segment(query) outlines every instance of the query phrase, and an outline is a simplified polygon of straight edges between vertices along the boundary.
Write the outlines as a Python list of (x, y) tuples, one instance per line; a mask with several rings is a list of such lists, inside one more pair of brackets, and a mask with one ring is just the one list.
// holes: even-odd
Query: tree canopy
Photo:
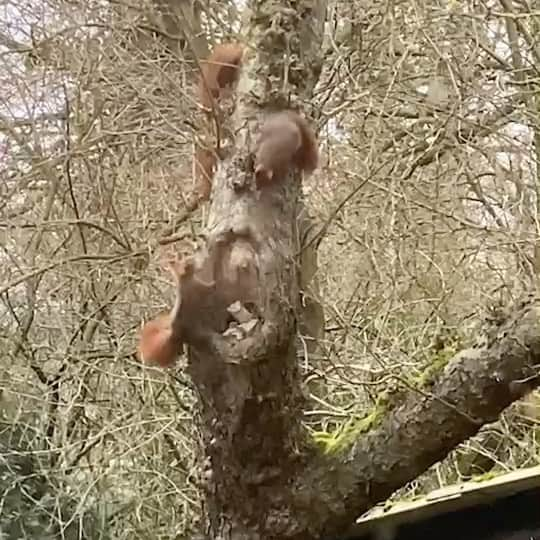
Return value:
[[(315, 0), (250, 0), (246, 3), (157, 0), (138, 6), (120, 2), (4, 2), (0, 24), (1, 97), (0, 102), (0, 223), (3, 264), (1, 285), (1, 415), (8, 434), (28, 430), (24, 444), (5, 442), (7, 460), (26, 455), (29, 468), (14, 475), (23, 479), (38, 474), (43, 483), (32, 499), (52, 498), (62, 511), (47, 513), (52, 537), (78, 518), (88, 538), (193, 538), (196, 531), (210, 538), (307, 540), (342, 535), (362, 512), (390, 497), (407, 497), (461, 478), (538, 463), (538, 385), (540, 349), (537, 237), (537, 59), (535, 6), (517, 2), (403, 3)], [(298, 110), (316, 130), (322, 159), (318, 169), (303, 180), (296, 170), (266, 189), (253, 189), (253, 157), (261, 127), (270, 111)], [(188, 309), (182, 316), (198, 327), (175, 366), (165, 371), (144, 366), (135, 352), (141, 323), (172, 307), (178, 290)], [(216, 44), (233, 42), (245, 47), (239, 79), (224, 113), (203, 114), (195, 93), (204, 60)], [(230, 292), (231, 278), (199, 290), (186, 278), (175, 286), (161, 266), (169, 254), (196, 254), (199, 267), (227, 276), (231, 268), (249, 269), (240, 291)], [(209, 202), (194, 200), (196, 148), (219, 146), (219, 161)], [(217, 312), (234, 300), (256, 304), (223, 332), (211, 327)], [(22, 516), (30, 497), (21, 489), (12, 510)]]

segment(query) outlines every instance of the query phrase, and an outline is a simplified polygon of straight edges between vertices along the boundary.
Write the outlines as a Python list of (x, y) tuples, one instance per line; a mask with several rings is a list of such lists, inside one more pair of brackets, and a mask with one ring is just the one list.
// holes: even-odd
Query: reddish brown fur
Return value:
[(258, 188), (264, 184), (281, 179), (293, 165), (302, 171), (309, 173), (317, 168), (319, 156), (318, 148), (315, 135), (306, 120), (293, 110), (272, 114), (263, 125), (256, 153), (254, 168)]
[(145, 324), (140, 334), (139, 351), (141, 359), (145, 364), (166, 367), (172, 366), (183, 349), (184, 343), (201, 347), (206, 347), (213, 332), (221, 333), (226, 329), (230, 318), (227, 308), (236, 301), (240, 301), (247, 308), (258, 301), (258, 277), (257, 252), (259, 244), (251, 229), (235, 231), (230, 230), (223, 233), (212, 242), (205, 257), (198, 259), (191, 257), (179, 258), (178, 254), (166, 265), (176, 283), (175, 304), (169, 314), (162, 314)]
[(191, 274), (193, 270), (193, 265), (191, 259), (181, 261), (176, 258), (175, 260), (167, 263), (166, 266), (174, 277), (177, 287), (177, 294), (174, 306), (170, 313), (164, 313), (159, 315), (145, 324), (141, 330), (139, 341), (139, 356), (142, 362), (148, 365), (157, 366), (164, 368), (171, 367), (175, 362), (178, 356), (182, 351), (182, 344), (180, 332), (172, 326), (176, 316), (180, 308), (181, 302), (179, 283), (182, 277), (187, 274)]
[[(226, 93), (231, 90), (238, 80), (243, 53), (243, 46), (237, 43), (230, 43), (217, 45), (206, 61), (202, 62), (197, 92), (197, 96), (200, 103), (206, 110), (212, 111), (212, 105), (217, 106)], [(197, 149), (195, 153), (195, 174), (199, 184), (198, 191), (201, 200), (208, 200), (211, 192), (211, 185), (217, 162), (217, 158), (214, 153), (205, 149)]]
[[(283, 178), (292, 166), (309, 173), (316, 169), (319, 159), (318, 147), (315, 135), (306, 120), (296, 112), (286, 111), (271, 115), (263, 125), (255, 159), (255, 175), (257, 187)], [(219, 44), (202, 65), (198, 89), (198, 100), (207, 110), (212, 109), (212, 103), (219, 106), (219, 102), (238, 81), (243, 54), (243, 46), (237, 43)], [(197, 149), (195, 156), (195, 167), (199, 185), (199, 194), (202, 201), (209, 198), (217, 159), (214, 153), (204, 149)]]
[(175, 362), (178, 352), (178, 347), (173, 338), (173, 334), (170, 322), (170, 314), (161, 314), (152, 320), (147, 322), (142, 328), (139, 340), (139, 356), (142, 362), (148, 365), (158, 366), (164, 368), (172, 366)]
[(202, 73), (199, 82), (198, 96), (201, 104), (207, 108), (212, 108), (212, 100), (219, 100), (224, 89), (236, 83), (239, 77), (240, 67), (243, 54), (243, 48), (239, 43), (218, 44), (208, 58), (202, 65), (201, 69)]
[(211, 186), (217, 160), (214, 152), (208, 150), (203, 148), (197, 148), (195, 152), (195, 177), (198, 178), (198, 186), (199, 196), (201, 200), (208, 200), (211, 192)]

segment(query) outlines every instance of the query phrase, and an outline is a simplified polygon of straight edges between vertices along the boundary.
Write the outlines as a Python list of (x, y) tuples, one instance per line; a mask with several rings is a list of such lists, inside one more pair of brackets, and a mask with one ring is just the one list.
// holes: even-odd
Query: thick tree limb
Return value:
[[(484, 344), (461, 352), (448, 363), (438, 379), (431, 386), (420, 391), (411, 390), (401, 403), (385, 416), (380, 426), (371, 432), (363, 435), (345, 452), (324, 464), (319, 461), (312, 464), (296, 483), (297, 503), (304, 506), (305, 521), (299, 525), (299, 530), (311, 526), (333, 536), (341, 532), (361, 514), (375, 504), (386, 499), (395, 491), (445, 457), (456, 445), (477, 433), (482, 425), (494, 421), (508, 405), (539, 384), (540, 380), (540, 299), (531, 297), (515, 306), (508, 316), (489, 331)], [(320, 523), (312, 522), (317, 515), (321, 517)]]

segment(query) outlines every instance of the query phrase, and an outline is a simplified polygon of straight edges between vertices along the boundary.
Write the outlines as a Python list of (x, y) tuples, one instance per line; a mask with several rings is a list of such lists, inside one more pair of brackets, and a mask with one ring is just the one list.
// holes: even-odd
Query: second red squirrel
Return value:
[(265, 184), (282, 179), (288, 172), (293, 165), (300, 170), (309, 173), (317, 168), (319, 157), (318, 147), (315, 135), (306, 120), (297, 113), (292, 111), (285, 111), (270, 115), (263, 125), (257, 147), (254, 166), (257, 187), (261, 187)]
[[(318, 166), (319, 154), (315, 134), (305, 119), (294, 111), (284, 111), (271, 114), (263, 125), (256, 150), (254, 169), (256, 184), (258, 188), (284, 177), (292, 166), (310, 174)], [(212, 109), (212, 101), (219, 106), (219, 102), (234, 86), (238, 82), (243, 55), (243, 46), (237, 43), (218, 44), (202, 66), (197, 92), (199, 101), (206, 110)], [(198, 149), (195, 156), (197, 175), (200, 186), (200, 198), (204, 200), (209, 198), (212, 180), (217, 160), (215, 154), (206, 150)]]
[(198, 87), (198, 98), (202, 106), (210, 110), (214, 99), (217, 103), (223, 95), (225, 89), (232, 87), (238, 81), (243, 53), (243, 46), (237, 43), (218, 44), (204, 63), (202, 63)]
[[(243, 53), (243, 48), (239, 43), (218, 44), (207, 59), (201, 63), (201, 72), (197, 87), (197, 99), (207, 112), (218, 111), (219, 103), (227, 92), (232, 92), (235, 84), (238, 80)], [(204, 148), (198, 148), (195, 152), (194, 160), (196, 177), (198, 184), (199, 199), (204, 200), (209, 200), (212, 181), (217, 163), (215, 152)]]
[(193, 303), (193, 295), (198, 296), (200, 292), (213, 287), (213, 282), (206, 282), (198, 278), (193, 279), (197, 290), (193, 291), (188, 291), (187, 298), (180, 293), (181, 282), (185, 275), (189, 278), (193, 276), (195, 271), (193, 258), (189, 257), (182, 259), (176, 257), (166, 262), (166, 267), (173, 277), (176, 285), (176, 292), (174, 306), (169, 313), (163, 313), (148, 322), (142, 327), (139, 338), (139, 356), (142, 362), (148, 365), (166, 368), (174, 365), (178, 357), (182, 353), (184, 339), (183, 330), (178, 323), (178, 315), (185, 301)]
[[(172, 310), (168, 313), (162, 313), (146, 323), (142, 328), (139, 337), (139, 343), (138, 350), (140, 359), (144, 364), (164, 368), (173, 366), (183, 349), (183, 345), (181, 332), (179, 328), (175, 327), (174, 323), (176, 315), (180, 309), (182, 300), (181, 296), (177, 293), (175, 298), (175, 302)], [(192, 269), (191, 261), (182, 261), (175, 259), (167, 262), (166, 267), (172, 275), (176, 283), (178, 289), (181, 277)]]

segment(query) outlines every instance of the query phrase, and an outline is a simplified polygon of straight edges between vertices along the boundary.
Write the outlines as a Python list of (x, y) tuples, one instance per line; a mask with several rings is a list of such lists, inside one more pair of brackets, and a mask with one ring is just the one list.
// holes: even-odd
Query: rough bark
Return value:
[(413, 388), (385, 415), (377, 428), (363, 435), (348, 448), (321, 467), (316, 462), (300, 475), (294, 490), (298, 494), (308, 494), (303, 529), (309, 526), (324, 531), (330, 536), (343, 533), (358, 516), (378, 502), (385, 500), (395, 491), (442, 459), (459, 443), (476, 434), (482, 425), (495, 421), (506, 407), (539, 384), (540, 370), (540, 299), (532, 297), (516, 305), (481, 337), (477, 346), (460, 352), (450, 361), (437, 379), (428, 387), (419, 389)]
[[(180, 281), (179, 291), (184, 303), (176, 323), (188, 348), (189, 370), (199, 393), (206, 459), (208, 538), (306, 540), (344, 533), (358, 515), (422, 473), (462, 441), (476, 433), (481, 426), (496, 419), (499, 413), (523, 392), (517, 381), (537, 375), (540, 351), (539, 302), (529, 298), (491, 333), (484, 344), (456, 356), (431, 386), (413, 389), (387, 405), (376, 427), (334, 455), (324, 455), (312, 445), (301, 425), (304, 400), (295, 352), (298, 303), (297, 248), (300, 179), (292, 178), (259, 191), (253, 187), (252, 160), (253, 145), (264, 111), (292, 106), (304, 110), (319, 74), (323, 18), (317, 18), (324, 5), (309, 0), (276, 2), (255, 0), (250, 3), (248, 50), (243, 66), (233, 128), (236, 138), (232, 154), (222, 163), (214, 180), (206, 246)], [(227, 307), (234, 298), (242, 303), (231, 315), (235, 322), (231, 327)], [(523, 386), (529, 390), (537, 379)]]

